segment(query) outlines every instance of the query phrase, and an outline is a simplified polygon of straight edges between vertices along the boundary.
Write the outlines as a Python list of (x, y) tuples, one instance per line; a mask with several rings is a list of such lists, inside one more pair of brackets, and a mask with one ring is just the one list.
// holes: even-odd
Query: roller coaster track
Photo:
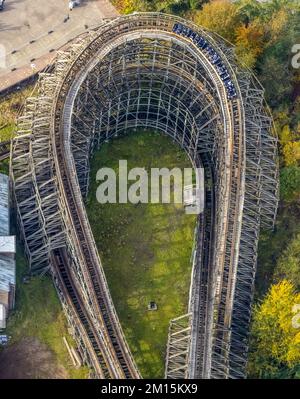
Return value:
[[(58, 144), (56, 157), (55, 158), (60, 168), (60, 181), (63, 187), (67, 208), (66, 208), (70, 214), (70, 222), (73, 226), (72, 231), (77, 234), (73, 239), (77, 241), (80, 252), (80, 256), (84, 265), (85, 281), (88, 282), (90, 300), (93, 301), (96, 311), (92, 314), (97, 316), (97, 321), (102, 332), (99, 346), (94, 344), (97, 342), (97, 332), (94, 336), (93, 346), (97, 354), (100, 347), (104, 362), (102, 365), (103, 373), (106, 377), (111, 376), (114, 378), (137, 378), (139, 375), (126, 344), (119, 325), (109, 293), (106, 281), (100, 264), (100, 260), (88, 225), (87, 218), (83, 211), (80, 198), (74, 189), (74, 183), (72, 180), (73, 168), (69, 167), (70, 158), (61, 153), (63, 150), (63, 139)], [(58, 275), (64, 274), (67, 275), (68, 271), (68, 265), (64, 262), (60, 262), (60, 269), (56, 269)], [(73, 287), (71, 278), (69, 278), (67, 284), (70, 288), (69, 292), (72, 296)], [(87, 323), (87, 320), (80, 317), (85, 326), (89, 325), (92, 331), (93, 326), (92, 322)], [(82, 313), (85, 308), (81, 305)]]
[(194, 167), (203, 167), (205, 178), (205, 210), (198, 217), (194, 245), (192, 278), (190, 291), (187, 335), (179, 342), (186, 342), (185, 357), (177, 356), (184, 365), (176, 363), (176, 345), (172, 347), (172, 362), (167, 362), (166, 378), (244, 378), (247, 357), (247, 340), (256, 264), (257, 245), (260, 226), (272, 227), (276, 212), (278, 195), (276, 149), (276, 138), (272, 133), (272, 121), (263, 101), (263, 89), (249, 71), (237, 67), (233, 48), (221, 38), (177, 17), (154, 13), (140, 13), (103, 22), (99, 27), (83, 35), (67, 50), (59, 53), (53, 71), (41, 74), (38, 83), (38, 96), (29, 98), (18, 121), (18, 134), (11, 147), (11, 171), (19, 226), (32, 273), (51, 271), (61, 301), (83, 360), (90, 366), (96, 378), (141, 378), (129, 348), (116, 313), (83, 203), (89, 187), (89, 158), (102, 143), (131, 129), (146, 127), (167, 134), (187, 152)]

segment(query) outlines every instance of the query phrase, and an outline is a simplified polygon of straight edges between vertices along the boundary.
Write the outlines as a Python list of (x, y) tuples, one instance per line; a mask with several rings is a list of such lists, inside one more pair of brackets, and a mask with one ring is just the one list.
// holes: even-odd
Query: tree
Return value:
[(238, 6), (238, 11), (241, 16), (243, 23), (247, 26), (250, 22), (259, 17), (261, 17), (262, 13), (262, 4), (259, 2), (255, 0), (239, 0), (236, 2), (237, 8)]
[(202, 5), (209, 0), (133, 0), (136, 4), (136, 11), (143, 11), (145, 10), (150, 11), (156, 11), (169, 13), (182, 15), (187, 12), (191, 10), (195, 10), (200, 9)]
[(286, 166), (297, 166), (299, 162), (300, 158), (300, 141), (297, 141), (299, 137), (296, 131), (295, 133), (290, 129), (289, 125), (284, 125), (282, 129), (279, 132), (279, 139), (282, 150), (283, 159)]
[(238, 27), (242, 25), (242, 23), (238, 9), (236, 5), (229, 0), (217, 0), (203, 5), (203, 9), (195, 14), (194, 19), (196, 23), (208, 29), (216, 32), (228, 40), (234, 43), (236, 36), (236, 31)]
[(128, 14), (132, 13), (134, 10), (138, 9), (138, 6), (136, 1), (134, 0), (115, 0), (114, 3), (114, 4), (116, 7), (121, 13)]
[(294, 138), (292, 131), (290, 129), (289, 125), (287, 124), (288, 125), (284, 125), (282, 129), (279, 132), (279, 136), (280, 144), (283, 146), (287, 144), (293, 140)]
[(236, 31), (236, 53), (242, 63), (251, 69), (255, 66), (258, 56), (262, 53), (264, 45), (264, 29), (257, 18), (255, 20), (246, 26), (246, 25), (239, 26)]
[(251, 330), (251, 340), (249, 362), (248, 368), (251, 377), (270, 378), (277, 378), (283, 371), (299, 367), (300, 361), (300, 330), (297, 323), (300, 319), (297, 315), (298, 310), (295, 311), (296, 305), (300, 305), (300, 293), (296, 293), (293, 284), (286, 280), (284, 280), (277, 284), (272, 285), (263, 302), (254, 308), (252, 325)]
[(268, 25), (270, 43), (276, 43), (276, 42), (281, 40), (282, 38), (281, 37), (285, 30), (289, 21), (289, 16), (286, 10), (282, 9), (272, 15)]
[(281, 279), (286, 279), (293, 282), (297, 290), (300, 290), (300, 233), (292, 239), (287, 247), (280, 257), (275, 270), (274, 275), (274, 279), (278, 281)]
[(283, 151), (284, 161), (287, 167), (288, 166), (297, 166), (300, 159), (300, 142), (298, 141), (292, 141), (294, 142), (289, 142), (283, 147)]
[(300, 167), (296, 166), (291, 166), (289, 167), (285, 167), (281, 169), (280, 174), (280, 195), (282, 200), (287, 201), (292, 201), (298, 198), (299, 200), (300, 196)]
[(271, 54), (267, 55), (264, 54), (263, 60), (260, 62), (259, 69), (260, 80), (266, 91), (266, 98), (269, 104), (274, 108), (285, 102), (288, 102), (293, 88), (291, 82), (292, 73), (290, 72), (288, 67), (287, 62), (283, 63), (276, 56)]

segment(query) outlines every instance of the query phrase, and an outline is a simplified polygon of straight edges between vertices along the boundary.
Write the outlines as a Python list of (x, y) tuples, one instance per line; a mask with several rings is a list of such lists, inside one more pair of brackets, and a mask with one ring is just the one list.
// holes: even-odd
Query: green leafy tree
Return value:
[(262, 14), (262, 4), (259, 2), (255, 0), (240, 0), (235, 3), (238, 8), (238, 11), (240, 15), (242, 20), (246, 26), (248, 25), (250, 21), (252, 21), (257, 18), (261, 18)]
[(288, 374), (294, 374), (299, 369), (300, 361), (300, 328), (297, 328), (299, 320), (295, 311), (295, 309), (300, 302), (300, 293), (296, 293), (293, 284), (286, 280), (284, 280), (279, 283), (272, 286), (262, 303), (254, 308), (251, 335), (251, 350), (249, 358), (249, 373), (251, 377), (270, 378), (277, 378), (281, 376), (284, 371)]
[(269, 104), (274, 108), (285, 102), (290, 97), (293, 87), (291, 81), (292, 74), (286, 62), (283, 64), (275, 55), (269, 54), (263, 56), (263, 60), (259, 64), (259, 74), (260, 80), (265, 89), (266, 93), (266, 97)]
[(286, 144), (283, 149), (283, 153), (285, 164), (288, 166), (297, 166), (300, 159), (300, 142), (298, 141), (294, 141)]
[(232, 42), (234, 42), (236, 38), (236, 32), (237, 28), (242, 26), (242, 22), (240, 16), (237, 6), (229, 0), (215, 0), (204, 5), (201, 11), (197, 12), (194, 17), (196, 23), (209, 29), (216, 32), (225, 38)]
[(264, 29), (257, 18), (254, 21), (247, 25), (243, 25), (237, 28), (236, 33), (236, 53), (242, 63), (248, 67), (252, 69), (255, 65), (258, 57), (263, 51), (264, 41)]
[(161, 11), (174, 14), (179, 14), (179, 15), (194, 11), (201, 8), (203, 4), (207, 3), (208, 0), (166, 0), (162, 1), (156, 1), (154, 5), (152, 5), (157, 11)]
[(285, 201), (290, 202), (296, 200), (300, 198), (300, 166), (291, 166), (289, 167), (285, 167), (281, 169), (280, 174), (280, 191), (281, 199)]
[(274, 277), (275, 280), (279, 281), (282, 279), (287, 279), (294, 282), (297, 290), (300, 290), (300, 234), (299, 234), (291, 240), (289, 244), (285, 250), (282, 254), (276, 266)]

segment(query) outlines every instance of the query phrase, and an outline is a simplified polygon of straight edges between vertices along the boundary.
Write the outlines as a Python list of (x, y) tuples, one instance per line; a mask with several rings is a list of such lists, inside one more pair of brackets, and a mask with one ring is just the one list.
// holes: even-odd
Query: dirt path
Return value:
[(0, 352), (0, 379), (67, 379), (69, 376), (65, 368), (58, 364), (53, 353), (48, 349), (46, 345), (42, 343), (36, 338), (23, 338), (21, 341), (6, 348)]

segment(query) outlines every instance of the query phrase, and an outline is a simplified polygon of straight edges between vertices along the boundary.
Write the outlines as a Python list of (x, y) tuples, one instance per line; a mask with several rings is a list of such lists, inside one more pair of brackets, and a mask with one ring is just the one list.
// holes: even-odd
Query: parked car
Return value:
[(80, 0), (70, 0), (69, 3), (69, 9), (72, 10), (75, 6), (79, 6), (80, 4)]
[(7, 335), (3, 334), (1, 335), (0, 336), (0, 345), (3, 346), (7, 345), (8, 341), (9, 341), (9, 337)]

